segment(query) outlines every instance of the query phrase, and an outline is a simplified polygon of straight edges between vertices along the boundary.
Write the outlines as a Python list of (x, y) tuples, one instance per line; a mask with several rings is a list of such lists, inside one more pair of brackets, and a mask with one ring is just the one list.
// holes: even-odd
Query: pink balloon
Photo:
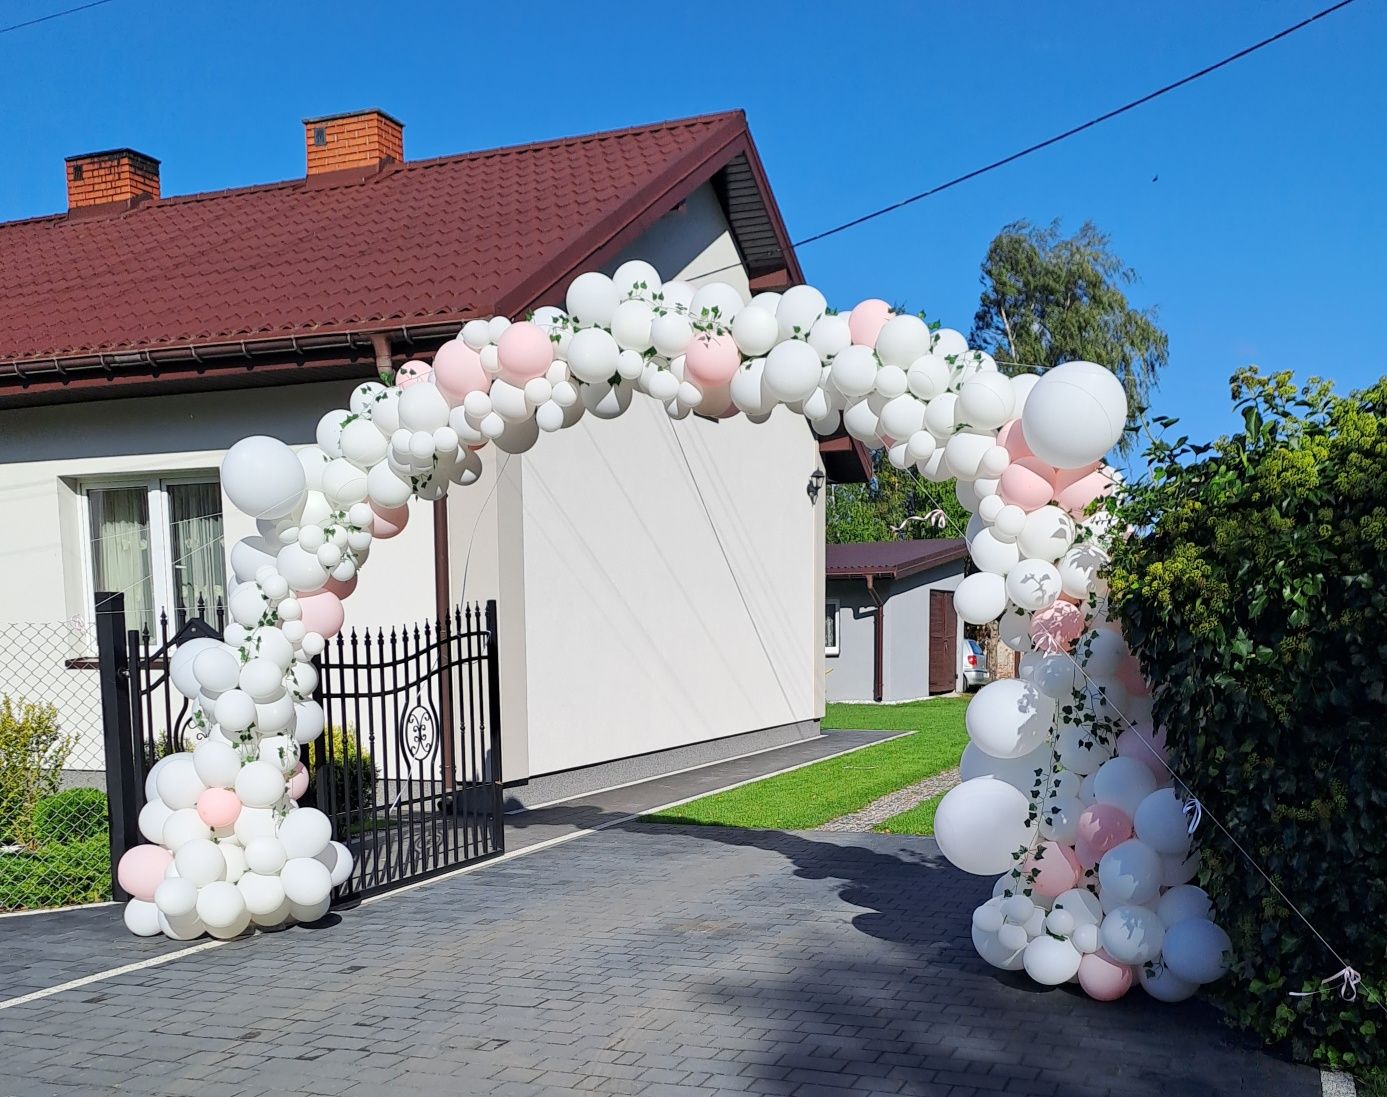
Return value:
[(136, 846), (126, 851), (117, 865), (117, 879), (121, 887), (133, 897), (152, 902), (155, 891), (164, 878), (164, 874), (174, 857), (170, 851), (159, 846), (146, 844)]
[(344, 622), (345, 612), (341, 599), (329, 590), (300, 597), (299, 602), (302, 612), (301, 619), (308, 631), (319, 633), (326, 639), (333, 637), (340, 631)]
[(1083, 610), (1077, 605), (1068, 601), (1058, 600), (1049, 606), (1035, 612), (1031, 620), (1030, 637), (1037, 650), (1047, 654), (1054, 654), (1070, 651), (1083, 630), (1085, 618)]
[(1083, 991), (1097, 1001), (1114, 1001), (1126, 994), (1133, 984), (1133, 970), (1131, 966), (1119, 963), (1101, 949), (1096, 952), (1084, 955), (1081, 960), (1078, 971), (1078, 980)]
[(1113, 478), (1108, 470), (1100, 469), (1085, 474), (1081, 477), (1066, 482), (1068, 474), (1061, 472), (1057, 484), (1056, 502), (1075, 518), (1082, 518), (1091, 503), (1110, 494), (1115, 486)]
[(500, 377), (512, 385), (522, 388), (527, 381), (544, 375), (554, 360), (554, 345), (548, 334), (532, 322), (520, 321), (509, 326), (498, 340), (497, 349)]
[(1095, 803), (1085, 808), (1079, 817), (1077, 825), (1076, 849), (1080, 862), (1087, 866), (1097, 862), (1102, 855), (1133, 835), (1132, 819), (1119, 808), (1111, 804)]
[(345, 581), (333, 579), (329, 579), (322, 592), (331, 593), (339, 599), (344, 600), (354, 592), (358, 583), (359, 573), (353, 575), (351, 579)]
[(371, 530), (373, 537), (384, 540), (392, 538), (400, 533), (407, 524), (409, 516), (409, 505), (405, 504), (392, 508), (383, 507), (372, 500), (370, 504), (373, 514)]
[(395, 384), (402, 389), (426, 379), (433, 371), (433, 367), (429, 363), (418, 360), (411, 360), (403, 364), (397, 372), (395, 378)]
[(849, 327), (852, 343), (867, 346), (874, 346), (881, 329), (890, 318), (892, 314), (890, 307), (886, 302), (879, 299), (867, 299), (855, 306), (849, 315)]
[(303, 763), (299, 762), (289, 777), (288, 786), (288, 796), (297, 802), (307, 791), (309, 780), (308, 772)]
[(999, 479), (998, 493), (1005, 503), (1017, 506), (1029, 513), (1048, 504), (1054, 496), (1054, 483), (1055, 469), (1034, 457), (1025, 457), (1009, 465)]
[(1020, 417), (1007, 422), (999, 429), (997, 443), (1007, 449), (1012, 462), (1035, 456), (1025, 439)]
[(731, 336), (703, 332), (695, 335), (685, 353), (685, 373), (694, 383), (705, 389), (726, 387), (736, 374), (741, 362), (739, 352)]
[(1036, 871), (1036, 875), (1030, 886), (1035, 894), (1052, 898), (1076, 886), (1082, 869), (1072, 847), (1053, 842), (1042, 841), (1035, 850), (1024, 859), (1021, 866), (1022, 880), (1029, 879), (1032, 871)]
[(1164, 728), (1153, 730), (1149, 724), (1138, 722), (1120, 732), (1116, 740), (1115, 747), (1117, 755), (1135, 759), (1145, 765), (1160, 779), (1168, 778), (1170, 772), (1166, 764), (1169, 759)]
[(235, 792), (222, 788), (207, 788), (199, 795), (196, 805), (197, 813), (204, 823), (213, 828), (231, 827), (241, 812), (242, 804)]
[(1131, 696), (1149, 696), (1149, 687), (1141, 673), (1139, 662), (1134, 657), (1122, 661), (1119, 665), (1117, 675), (1119, 681)]
[(433, 362), (433, 368), (436, 384), (452, 405), (460, 404), (471, 391), (489, 391), (491, 379), (482, 366), (480, 356), (458, 337), (443, 344), (436, 353)]

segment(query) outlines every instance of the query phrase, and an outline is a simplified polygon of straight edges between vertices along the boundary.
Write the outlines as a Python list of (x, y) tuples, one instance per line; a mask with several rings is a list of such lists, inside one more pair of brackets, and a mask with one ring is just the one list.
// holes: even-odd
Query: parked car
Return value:
[(964, 663), (961, 676), (964, 691), (980, 688), (989, 681), (989, 675), (985, 651), (977, 641), (965, 639)]

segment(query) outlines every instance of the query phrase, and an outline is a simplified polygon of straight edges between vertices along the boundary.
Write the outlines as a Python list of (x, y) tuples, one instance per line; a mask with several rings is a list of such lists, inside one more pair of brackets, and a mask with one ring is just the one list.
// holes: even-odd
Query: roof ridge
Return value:
[[(619, 129), (595, 131), (583, 134), (450, 154), (418, 160), (408, 160), (392, 165), (389, 170), (395, 174), (446, 166), (469, 160), (482, 160), (498, 156), (545, 151), (595, 141), (601, 141), (735, 120), (745, 126), (745, 111), (735, 109), (624, 127)], [(303, 186), (308, 177), (300, 177), (168, 196), (141, 203), (130, 212), (146, 208), (150, 209)], [(0, 221), (0, 230), (48, 221), (66, 222), (67, 212), (62, 212), (9, 221)], [(339, 185), (354, 185), (377, 177), (369, 174), (365, 179), (354, 178)]]

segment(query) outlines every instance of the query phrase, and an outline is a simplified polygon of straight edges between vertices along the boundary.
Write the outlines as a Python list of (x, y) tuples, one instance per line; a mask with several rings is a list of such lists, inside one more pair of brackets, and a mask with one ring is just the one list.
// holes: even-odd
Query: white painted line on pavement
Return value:
[[(393, 898), (402, 894), (487, 868), (584, 837), (643, 816), (668, 810), (707, 796), (714, 795), (901, 738), (912, 733), (906, 732), (888, 738), (858, 745), (835, 753), (705, 791), (664, 804), (614, 818), (591, 827), (583, 828), (470, 865), (364, 899), (359, 905), (364, 906)], [(0, 1000), (0, 1011), (33, 1002), (64, 992), (133, 972), (155, 967), (230, 943), (226, 941), (213, 939), (176, 951), (104, 971), (5, 1000)]]
[(1322, 1097), (1356, 1097), (1356, 1085), (1353, 1078), (1347, 1074), (1326, 1070), (1321, 1070)]

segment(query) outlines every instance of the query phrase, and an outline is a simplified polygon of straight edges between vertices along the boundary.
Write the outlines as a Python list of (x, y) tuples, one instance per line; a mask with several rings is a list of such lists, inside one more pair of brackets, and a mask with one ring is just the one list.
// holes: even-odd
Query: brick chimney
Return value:
[(347, 169), (379, 168), (385, 164), (403, 160), (403, 124), (381, 110), (371, 109), (304, 120), (306, 148), (307, 176), (312, 176)]
[(129, 205), (148, 198), (160, 198), (159, 161), (132, 149), (124, 148), (66, 157), (67, 194), (69, 210), (123, 203)]

